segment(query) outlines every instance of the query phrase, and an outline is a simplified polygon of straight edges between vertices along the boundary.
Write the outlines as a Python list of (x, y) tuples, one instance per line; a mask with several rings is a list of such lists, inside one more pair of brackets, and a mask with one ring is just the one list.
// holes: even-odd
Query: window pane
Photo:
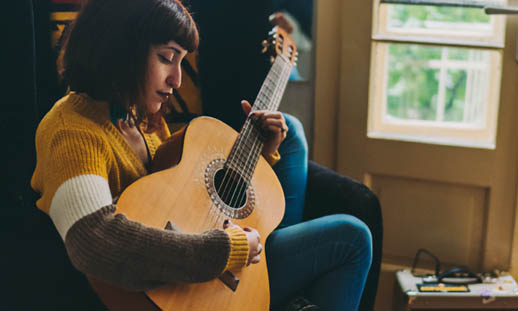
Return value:
[(469, 124), (473, 126), (482, 126), (485, 119), (485, 103), (488, 97), (490, 56), (488, 51), (463, 48), (453, 48), (419, 45), (397, 44), (388, 44), (388, 65), (386, 75), (386, 106), (384, 118), (389, 121), (406, 120), (417, 120), (430, 121), (438, 123), (444, 122)]
[(434, 59), (440, 59), (441, 47), (425, 47), (417, 45), (403, 45), (393, 44), (389, 46), (389, 67), (387, 93), (387, 112), (390, 116), (402, 119), (423, 120), (435, 120), (437, 107), (436, 103), (438, 87), (438, 70), (427, 66), (428, 61)]
[(477, 8), (470, 8), (439, 6), (409, 5), (392, 4), (389, 7), (389, 13), (387, 23), (387, 28), (391, 31), (427, 31), (432, 32), (451, 31), (459, 33), (487, 34), (492, 32), (492, 28), (491, 17), (485, 14), (483, 9)]
[(450, 49), (448, 54), (448, 58), (452, 60), (466, 60), (468, 59), (469, 51), (468, 49)]

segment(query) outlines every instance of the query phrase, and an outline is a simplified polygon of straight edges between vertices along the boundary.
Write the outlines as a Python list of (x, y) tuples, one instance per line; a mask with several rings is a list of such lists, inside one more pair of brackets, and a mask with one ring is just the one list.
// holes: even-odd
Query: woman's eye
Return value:
[(171, 64), (172, 62), (173, 61), (168, 58), (160, 54), (158, 54), (160, 60), (165, 63), (167, 64)]

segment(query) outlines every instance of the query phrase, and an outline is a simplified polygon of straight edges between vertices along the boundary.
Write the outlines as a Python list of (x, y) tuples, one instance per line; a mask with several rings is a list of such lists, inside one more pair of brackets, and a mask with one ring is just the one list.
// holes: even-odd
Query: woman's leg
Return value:
[(286, 204), (285, 215), (281, 223), (280, 228), (298, 223), (304, 220), (312, 219), (331, 214), (349, 214), (357, 217), (367, 224), (372, 234), (373, 244), (373, 252), (372, 265), (367, 280), (364, 293), (361, 300), (360, 311), (373, 311), (377, 290), (381, 265), (383, 230), (381, 207), (377, 198), (368, 188), (363, 185), (313, 162), (308, 162), (308, 149), (303, 127), (299, 120), (289, 114), (284, 114), (289, 130), (286, 138), (279, 148), (281, 160), (273, 167), (281, 183), (285, 194)]
[(308, 166), (308, 147), (303, 127), (300, 121), (292, 115), (284, 114), (285, 119), (288, 127), (287, 136), (280, 146), (279, 151), (281, 158), (273, 167), (274, 170), (282, 186), (285, 195), (286, 205), (285, 215), (279, 227), (284, 227), (298, 223), (302, 221), (305, 202), (305, 198)]
[(309, 162), (308, 171), (307, 196), (304, 217), (305, 220), (317, 218), (325, 215), (338, 214), (347, 214), (355, 216), (364, 222), (368, 227), (372, 235), (373, 245), (373, 251), (372, 264), (370, 269), (359, 309), (361, 311), (372, 311), (374, 307), (380, 273), (382, 254), (383, 226), (381, 207), (375, 194), (366, 186), (330, 170), (313, 162)]
[(268, 237), (265, 247), (271, 291), (271, 307), (277, 308), (295, 295), (303, 294), (324, 310), (353, 311), (357, 309), (371, 262), (372, 251), (370, 231), (364, 223), (355, 217), (347, 215), (331, 215), (276, 230)]

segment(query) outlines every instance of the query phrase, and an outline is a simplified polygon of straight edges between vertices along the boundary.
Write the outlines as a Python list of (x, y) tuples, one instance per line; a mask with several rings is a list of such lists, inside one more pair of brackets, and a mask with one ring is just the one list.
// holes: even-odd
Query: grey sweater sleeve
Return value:
[(147, 290), (165, 283), (178, 282), (201, 282), (210, 280), (218, 276), (226, 266), (230, 250), (230, 240), (227, 234), (222, 230), (215, 229), (199, 234), (186, 234), (173, 230), (164, 230), (152, 228), (128, 219), (122, 214), (114, 215), (116, 205), (110, 205), (82, 218), (73, 225), (68, 232), (65, 239), (65, 246), (72, 264), (83, 273), (111, 284), (129, 290)]

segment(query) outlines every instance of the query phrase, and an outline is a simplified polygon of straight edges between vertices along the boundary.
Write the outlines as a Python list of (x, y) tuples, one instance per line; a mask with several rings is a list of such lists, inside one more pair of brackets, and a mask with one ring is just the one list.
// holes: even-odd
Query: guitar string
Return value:
[[(242, 182), (239, 186), (238, 196), (236, 202), (243, 202), (243, 195), (247, 196), (246, 195), (246, 190), (251, 182), (254, 168), (257, 164), (257, 161), (259, 157), (258, 154), (262, 146), (261, 141), (256, 137), (252, 137), (251, 141), (252, 145), (250, 148), (251, 152), (242, 166), (244, 171), (248, 173), (247, 182)], [(265, 110), (272, 111), (276, 110), (275, 107), (280, 99), (282, 95), (282, 87), (277, 87), (283, 85), (284, 81), (285, 70), (287, 66), (281, 66), (281, 72), (279, 73), (276, 69), (272, 68), (273, 73), (275, 74), (280, 83), (275, 88), (275, 85), (273, 90), (266, 86), (266, 93), (264, 97), (258, 100), (264, 102), (264, 100), (272, 104), (270, 106), (266, 105)], [(250, 145), (250, 140), (251, 139), (247, 138), (248, 145)]]
[[(236, 184), (243, 183), (241, 177), (246, 171), (241, 172), (238, 170), (244, 169), (237, 164), (232, 159), (229, 163), (229, 168), (225, 173), (222, 183), (225, 183), (225, 188), (223, 194), (222, 194), (225, 199), (228, 199), (228, 194), (227, 190), (229, 186), (231, 192), (234, 187), (234, 191), (230, 200), (229, 205), (232, 206), (240, 201), (233, 203), (233, 199), (238, 188)], [(241, 136), (240, 134), (240, 142), (244, 141), (244, 146), (248, 146), (246, 143), (250, 134), (254, 132), (254, 127), (249, 127), (250, 123), (248, 117), (245, 124), (245, 130)], [(231, 153), (237, 160), (242, 162), (242, 156), (243, 152), (242, 148), (238, 148), (243, 145), (239, 145), (235, 148), (235, 152)], [(282, 54), (277, 57), (272, 67), (271, 72), (276, 73), (275, 67), (279, 67), (279, 59), (283, 59)], [(260, 94), (264, 94), (263, 89), (269, 90), (268, 83), (266, 83), (267, 80), (262, 85)], [(231, 169), (230, 178), (230, 183), (228, 183), (228, 173)], [(272, 75), (268, 74), (267, 79), (268, 79)], [(252, 111), (257, 110), (254, 106)], [(240, 193), (241, 189), (237, 192)], [(292, 50), (290, 46), (290, 52)], [(239, 187), (240, 189), (243, 187)]]
[[(239, 177), (239, 165), (235, 162), (238, 162), (240, 157), (241, 157), (242, 151), (240, 147), (243, 141), (246, 141), (246, 139), (249, 135), (253, 134), (254, 128), (254, 124), (248, 116), (245, 124), (243, 133), (238, 137), (238, 140), (231, 152), (231, 156), (228, 162), (228, 167), (223, 178), (222, 185), (224, 184), (224, 189), (222, 195), (223, 198), (228, 199), (229, 191), (232, 191), (232, 187), (236, 180), (240, 180), (235, 176)], [(261, 92), (259, 94), (263, 93), (264, 86), (268, 83), (266, 79), (261, 88)], [(270, 71), (271, 73), (275, 66), (275, 62)], [(256, 107), (252, 107), (252, 112), (256, 110)], [(270, 72), (267, 76), (267, 79), (270, 77)]]
[[(232, 167), (231, 163), (234, 155), (236, 153), (238, 145), (234, 144), (229, 156), (230, 162), (227, 160), (222, 168), (225, 170), (223, 178), (215, 194), (214, 193), (214, 198), (211, 198), (213, 203), (215, 199), (216, 201), (218, 196), (221, 201), (225, 202), (225, 196), (226, 190), (229, 186), (228, 177), (230, 171), (231, 171)], [(214, 221), (213, 219), (212, 226), (217, 227), (221, 220), (221, 216), (225, 216), (217, 206), (216, 211), (213, 216), (217, 216)], [(233, 210), (232, 211), (231, 218), (235, 218), (235, 214)], [(224, 187), (222, 195), (221, 193), (221, 187)], [(209, 210), (213, 211), (213, 207)], [(218, 205), (214, 203), (212, 205)], [(214, 184), (215, 188), (217, 186)], [(225, 206), (222, 207), (225, 208)]]
[[(234, 168), (234, 165), (232, 165), (233, 160), (236, 154), (240, 154), (238, 152), (239, 142), (242, 136), (238, 136), (238, 138), (236, 142), (231, 150), (229, 157), (226, 162), (223, 169), (225, 170), (224, 175), (217, 192), (223, 202), (225, 202), (228, 196), (227, 194), (230, 188), (231, 191), (234, 176), (233, 172)], [(245, 123), (244, 132), (247, 132), (248, 128)], [(230, 217), (234, 218), (235, 214), (233, 212)], [(221, 189), (223, 186), (223, 192)], [(229, 176), (230, 173), (230, 177)], [(230, 182), (229, 181), (230, 178)]]
[[(231, 191), (232, 187), (232, 183), (235, 177), (234, 170), (238, 168), (234, 165), (235, 159), (240, 153), (239, 147), (243, 137), (243, 135), (247, 135), (250, 130), (250, 120), (251, 119), (247, 118), (243, 127), (242, 134), (239, 135), (237, 140), (232, 149), (226, 162), (224, 167), (225, 173), (218, 190), (218, 194), (221, 194), (220, 197), (224, 202), (228, 197), (228, 191)], [(225, 188), (221, 193), (221, 187)]]
[[(242, 185), (247, 183), (248, 172), (244, 168), (242, 163), (248, 161), (248, 158), (253, 157), (256, 151), (255, 148), (255, 144), (261, 139), (257, 137), (261, 135), (260, 131), (256, 122), (250, 121), (251, 126), (249, 131), (243, 136), (242, 142), (240, 145), (241, 152), (238, 154), (237, 161), (235, 161), (239, 163), (236, 164), (243, 173), (245, 179), (243, 182), (243, 178), (238, 178), (239, 182), (234, 189), (232, 196), (230, 200), (232, 206), (237, 206), (241, 202), (240, 200), (236, 201), (236, 194), (238, 194), (237, 198), (243, 198), (240, 193), (243, 189)], [(270, 78), (273, 73), (275, 73), (275, 68), (273, 67), (265, 82), (262, 91), (258, 97), (257, 102), (258, 106), (263, 103), (265, 97), (269, 100), (269, 83), (272, 83)], [(256, 106), (254, 110), (261, 110), (267, 107), (260, 107)], [(250, 141), (254, 143), (251, 147), (250, 145)], [(249, 137), (252, 136), (252, 141)]]
[[(277, 67), (272, 69), (279, 83), (276, 84), (272, 83), (270, 84), (274, 86), (273, 90), (266, 86), (268, 91), (265, 95), (267, 101), (270, 105), (266, 104), (265, 110), (272, 111), (276, 111), (283, 93), (283, 90), (291, 69), (290, 63), (281, 63), (285, 60), (281, 57), (280, 66), (280, 73)], [(262, 149), (263, 143), (256, 137), (252, 137), (252, 146), (250, 149), (252, 150), (244, 163), (242, 163), (243, 169), (247, 174), (247, 182), (242, 182), (239, 186), (238, 197), (236, 203), (242, 202), (244, 200), (243, 195), (246, 196), (246, 191), (251, 182), (252, 177), (260, 154), (260, 149)], [(250, 145), (250, 138), (247, 138), (246, 142)], [(264, 101), (264, 98), (259, 99)]]
[[(227, 168), (222, 182), (216, 194), (211, 195), (211, 201), (212, 203), (209, 209), (212, 227), (217, 227), (220, 221), (221, 216), (225, 216), (214, 203), (217, 195), (219, 195), (222, 185), (225, 184), (225, 188), (227, 188), (229, 184), (232, 189), (232, 184), (239, 183), (240, 194), (237, 201), (234, 201), (234, 194), (232, 197), (228, 205), (232, 206), (242, 201), (243, 199), (242, 195), (246, 195), (247, 182), (240, 178), (236, 178), (235, 175), (238, 174), (242, 175), (248, 173), (247, 178), (249, 183), (251, 181), (250, 166), (255, 162), (253, 158), (259, 158), (253, 156), (257, 151), (261, 144), (257, 138), (253, 140), (253, 144), (243, 167), (239, 166), (234, 159), (237, 159), (237, 162), (242, 161), (241, 156), (242, 153), (239, 147), (250, 141), (249, 136), (254, 132), (254, 127), (250, 125), (250, 119), (246, 119), (248, 123), (243, 134), (244, 134), (241, 141), (244, 144), (238, 145), (231, 152), (232, 157)], [(271, 92), (271, 91), (266, 82), (265, 85), (265, 89), (270, 90), (270, 94), (273, 94), (275, 98), (272, 102), (273, 103), (281, 97), (282, 92)], [(280, 75), (282, 79), (280, 85), (282, 85), (288, 80), (282, 77), (286, 70), (292, 68), (289, 66), (282, 66)], [(279, 73), (274, 69), (280, 65), (272, 66), (272, 72), (279, 77)], [(232, 213), (231, 217), (235, 219), (236, 209), (231, 209)], [(228, 171), (231, 171), (230, 184), (229, 182)], [(245, 191), (242, 190), (243, 186), (245, 187)], [(286, 78), (289, 76), (284, 74)], [(267, 78), (271, 76), (268, 74)], [(242, 172), (239, 172), (240, 168)], [(235, 186), (236, 189), (239, 186)]]
[[(239, 145), (242, 140), (243, 135), (247, 135), (251, 131), (249, 118), (247, 119), (243, 128), (244, 130), (242, 135), (238, 136), (238, 139), (231, 150), (229, 157), (225, 163), (223, 169), (225, 170), (224, 175), (219, 186), (217, 190), (217, 195), (224, 203), (228, 196), (228, 191), (232, 189), (232, 185), (235, 181), (235, 170), (239, 168), (235, 164), (235, 157), (240, 155), (239, 149)], [(220, 216), (225, 216), (225, 213), (221, 213), (220, 208), (216, 208), (217, 216), (215, 220), (213, 225), (217, 225), (220, 221)], [(236, 218), (236, 213), (235, 209), (230, 209), (231, 215), (226, 215), (232, 218)], [(222, 207), (225, 208), (225, 206)]]
[[(248, 130), (243, 133), (241, 143), (238, 147), (246, 146), (250, 147), (250, 141), (254, 142), (248, 153), (243, 153), (244, 148), (236, 148), (236, 154), (234, 154), (235, 158), (240, 163), (236, 164), (235, 161), (230, 161), (233, 166), (233, 172), (239, 173), (240, 171), (246, 177), (244, 181), (242, 178), (234, 178), (231, 180), (233, 184), (237, 181), (241, 184), (236, 187), (229, 205), (233, 206), (238, 204), (244, 200), (243, 195), (246, 196), (246, 191), (253, 174), (252, 169), (256, 166), (259, 155), (258, 153), (263, 145), (256, 135), (253, 135), (251, 141), (249, 136), (254, 133), (254, 130), (259, 133), (256, 127), (249, 127)], [(265, 89), (260, 94), (258, 105), (259, 104), (265, 103), (265, 96), (266, 98), (266, 102), (272, 103), (271, 107), (266, 106), (260, 108), (271, 111), (280, 102), (280, 98), (282, 95), (282, 88), (274, 87), (273, 91), (269, 86), (276, 84), (272, 83), (271, 75), (268, 75), (269, 83), (264, 83)], [(286, 64), (282, 64), (283, 57), (280, 57), (281, 61), (276, 61), (276, 66), (272, 66), (272, 73), (275, 74), (280, 83), (277, 85), (285, 85), (287, 82), (291, 68), (289, 61), (287, 67)], [(243, 165), (242, 155), (246, 154), (248, 155)], [(232, 213), (235, 215), (237, 209), (232, 209)], [(237, 201), (235, 199), (236, 189), (238, 194)], [(280, 74), (278, 71), (280, 65)]]
[[(291, 69), (290, 62), (281, 65), (280, 72), (275, 72), (278, 78), (279, 82), (273, 90), (274, 91), (270, 90), (270, 94), (271, 98), (266, 97), (270, 100), (271, 105), (266, 107), (265, 106), (266, 110), (273, 111), (277, 110), (278, 105), (281, 99), (285, 85), (287, 82)], [(244, 164), (244, 171), (248, 172), (249, 176), (248, 183), (243, 183), (240, 186), (239, 197), (236, 202), (241, 202), (244, 198), (241, 196), (246, 195), (246, 189), (251, 182), (252, 176), (258, 161), (260, 149), (262, 148), (262, 144), (253, 136), (253, 144), (251, 148), (255, 152), (250, 152), (253, 157), (249, 157)], [(242, 187), (245, 187), (245, 190), (243, 191)]]
[[(238, 141), (233, 147), (231, 151), (230, 156), (228, 160), (225, 164), (225, 171), (223, 179), (218, 189), (218, 195), (221, 194), (220, 198), (221, 198), (223, 202), (228, 201), (228, 191), (232, 189), (235, 183), (236, 179), (236, 174), (240, 174), (238, 173), (239, 167), (236, 163), (235, 159), (241, 155), (240, 148), (242, 142), (244, 137), (249, 136), (253, 129), (250, 125), (250, 119), (247, 119), (244, 128), (243, 134), (238, 137)], [(236, 209), (232, 208), (229, 216), (236, 219)], [(215, 224), (219, 223), (220, 217), (216, 217)], [(218, 216), (222, 214), (217, 208)], [(222, 194), (221, 190), (222, 186), (224, 188)], [(232, 206), (232, 201), (228, 205)], [(225, 206), (222, 207), (225, 208)]]
[[(209, 226), (215, 228), (220, 227), (221, 217), (226, 215), (220, 211), (219, 205), (222, 203), (217, 201), (224, 201), (224, 195), (220, 195), (221, 191), (221, 187), (228, 184), (228, 182), (224, 182), (227, 178), (229, 170), (229, 166), (226, 161), (222, 169), (226, 169), (225, 170), (224, 176), (222, 181), (216, 190), (216, 183), (215, 176), (208, 176), (208, 178), (214, 178), (214, 182), (213, 185), (216, 192), (210, 196), (211, 204), (209, 208), (208, 214), (210, 215), (209, 220)], [(229, 157), (231, 158), (237, 146), (238, 145), (234, 144)], [(233, 219), (235, 215), (233, 213), (231, 216)], [(219, 200), (217, 199), (219, 195)], [(222, 207), (225, 208), (225, 206)]]
[[(238, 159), (239, 163), (236, 165), (245, 173), (248, 180), (238, 179), (241, 182), (236, 186), (230, 202), (231, 202), (231, 206), (239, 204), (243, 199), (243, 193), (246, 197), (246, 189), (251, 179), (251, 175), (249, 171), (250, 168), (247, 169), (247, 164), (250, 160), (253, 161), (256, 157), (257, 149), (256, 145), (262, 145), (262, 141), (258, 136), (262, 134), (256, 123), (252, 123), (253, 126), (247, 135), (244, 136), (242, 146), (249, 147), (249, 152), (240, 152)], [(257, 99), (257, 107), (264, 103), (272, 102), (272, 95), (275, 95), (275, 88), (273, 92), (269, 86), (273, 85), (271, 76), (274, 75), (279, 78), (278, 69), (280, 62), (279, 58), (277, 58), (263, 85), (261, 92)], [(271, 109), (266, 103), (266, 107), (261, 107), (254, 110), (269, 110)], [(254, 144), (250, 148), (250, 141)], [(250, 139), (250, 134), (256, 134), (252, 135), (252, 139)], [(236, 200), (236, 194), (238, 194), (237, 201)], [(246, 155), (244, 159), (242, 155)], [(245, 187), (243, 192), (243, 186)]]

